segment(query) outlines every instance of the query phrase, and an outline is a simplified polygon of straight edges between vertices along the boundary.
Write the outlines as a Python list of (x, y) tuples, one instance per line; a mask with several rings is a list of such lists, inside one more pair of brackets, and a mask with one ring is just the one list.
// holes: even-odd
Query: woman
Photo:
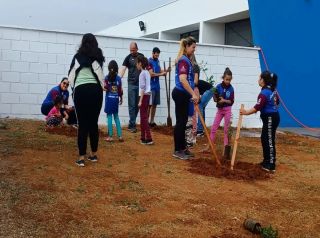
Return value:
[(66, 114), (63, 112), (66, 112), (68, 116), (68, 121), (67, 119), (68, 124), (76, 124), (76, 120), (74, 111), (73, 107), (69, 106), (68, 107), (69, 92), (68, 90), (69, 82), (67, 77), (63, 77), (60, 83), (49, 91), (45, 99), (42, 104), (41, 109), (42, 114), (46, 116), (47, 116), (50, 111), (54, 106), (54, 102), (57, 96), (58, 96), (62, 99), (63, 103), (61, 111), (62, 115)]
[(98, 126), (98, 121), (103, 99), (103, 78), (104, 80), (102, 69), (105, 59), (103, 55), (102, 50), (98, 47), (98, 43), (94, 35), (90, 33), (88, 33), (83, 36), (81, 44), (71, 63), (69, 74), (69, 81), (73, 90), (73, 96), (78, 123), (78, 139), (79, 158), (76, 162), (77, 165), (82, 167), (85, 165), (84, 160), (86, 155), (87, 139), (89, 135), (91, 148), (91, 153), (87, 160), (94, 162), (98, 160), (96, 153), (97, 153), (99, 137)]
[(195, 51), (196, 45), (196, 40), (192, 37), (188, 37), (181, 40), (180, 43), (180, 49), (176, 61), (177, 62), (176, 69), (175, 83), (176, 85), (172, 92), (172, 97), (175, 103), (176, 125), (174, 129), (174, 139), (175, 147), (173, 155), (176, 158), (184, 160), (188, 159), (194, 155), (190, 151), (186, 149), (185, 133), (188, 116), (188, 111), (190, 114), (190, 109), (189, 107), (190, 103), (198, 103), (199, 98), (194, 91), (194, 73), (191, 58)]

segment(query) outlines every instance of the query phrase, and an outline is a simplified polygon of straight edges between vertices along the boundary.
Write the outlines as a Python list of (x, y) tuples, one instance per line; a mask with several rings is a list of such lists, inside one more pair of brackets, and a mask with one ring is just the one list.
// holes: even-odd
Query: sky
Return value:
[(97, 32), (136, 16), (140, 14), (158, 7), (167, 3), (172, 2), (172, 0), (0, 0), (0, 25), (14, 26), (50, 30), (57, 30), (83, 33), (90, 32)]

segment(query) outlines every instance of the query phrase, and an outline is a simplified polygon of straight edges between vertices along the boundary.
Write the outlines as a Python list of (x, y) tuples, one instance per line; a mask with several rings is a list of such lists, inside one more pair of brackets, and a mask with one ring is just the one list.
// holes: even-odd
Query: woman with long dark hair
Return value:
[(78, 123), (78, 139), (79, 159), (75, 162), (79, 166), (84, 166), (84, 160), (86, 155), (87, 139), (89, 135), (91, 148), (91, 154), (87, 157), (90, 161), (95, 162), (98, 160), (97, 155), (99, 137), (98, 126), (98, 121), (103, 99), (103, 78), (104, 80), (102, 69), (105, 60), (102, 51), (99, 47), (95, 36), (89, 32), (83, 36), (81, 44), (71, 63), (69, 74), (69, 81), (73, 90), (73, 96)]

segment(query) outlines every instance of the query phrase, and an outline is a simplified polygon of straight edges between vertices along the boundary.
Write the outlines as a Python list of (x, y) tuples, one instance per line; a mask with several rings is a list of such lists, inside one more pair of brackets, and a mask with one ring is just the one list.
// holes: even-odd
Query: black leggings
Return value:
[(74, 97), (75, 111), (77, 116), (78, 124), (78, 147), (80, 156), (86, 155), (87, 142), (88, 134), (90, 138), (91, 152), (97, 152), (98, 146), (99, 137), (98, 126), (98, 119), (99, 117), (103, 99), (103, 94), (101, 86), (98, 84), (91, 83), (77, 86), (75, 89), (73, 97)]
[(261, 141), (263, 149), (263, 155), (264, 159), (263, 160), (263, 164), (275, 164), (276, 160), (276, 155), (275, 138), (276, 130), (278, 126), (280, 121), (280, 117), (278, 111), (277, 113), (273, 113), (265, 114), (261, 115), (261, 117), (263, 124), (261, 136)]
[(172, 97), (175, 103), (175, 107), (176, 123), (174, 130), (174, 137), (175, 151), (179, 151), (187, 149), (186, 148), (185, 134), (186, 126), (188, 119), (188, 110), (191, 96), (187, 93), (176, 88), (174, 88), (172, 92)]

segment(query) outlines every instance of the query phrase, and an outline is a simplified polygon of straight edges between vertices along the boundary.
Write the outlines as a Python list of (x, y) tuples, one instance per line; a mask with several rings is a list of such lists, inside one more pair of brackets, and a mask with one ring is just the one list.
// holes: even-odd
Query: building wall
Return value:
[[(65, 33), (4, 27), (0, 27), (0, 117), (9, 117), (44, 119), (40, 112), (40, 106), (48, 91), (59, 83), (61, 78), (67, 74), (71, 60), (79, 45), (82, 36), (78, 34)], [(260, 67), (257, 49), (250, 48), (232, 47), (213, 45), (198, 45), (196, 52), (198, 63), (207, 62), (208, 74), (213, 74), (215, 79), (220, 83), (220, 78), (226, 66), (230, 67), (234, 75), (232, 83), (235, 88), (236, 100), (233, 109), (235, 119), (232, 125), (236, 125), (240, 103), (251, 106), (255, 103), (258, 92), (257, 77), (260, 71)], [(178, 42), (153, 40), (98, 36), (98, 42), (104, 53), (107, 63), (113, 58), (121, 65), (125, 57), (129, 52), (129, 43), (133, 40), (137, 41), (140, 51), (149, 57), (154, 46), (158, 46), (161, 50), (160, 60), (162, 64), (165, 60), (168, 67), (169, 56), (174, 62), (179, 46)], [(166, 123), (167, 110), (164, 79), (161, 77), (161, 104), (156, 113), (156, 123)], [(128, 123), (127, 92), (127, 81), (125, 77), (123, 81), (124, 91), (124, 103), (120, 108), (119, 115), (122, 123)], [(244, 127), (257, 127), (261, 125), (258, 115), (247, 117), (244, 121)], [(212, 123), (216, 110), (212, 100), (207, 107), (206, 113), (208, 126)], [(99, 122), (105, 125), (105, 115), (102, 108)], [(171, 100), (171, 114), (175, 122), (174, 103)], [(174, 86), (174, 71), (171, 72), (171, 90)], [(203, 78), (203, 72), (200, 77)]]
[[(178, 0), (143, 14), (119, 24), (101, 31), (98, 34), (117, 36), (143, 37), (147, 35), (170, 30), (214, 19), (219, 19), (223, 17), (248, 10), (248, 4), (247, 0), (223, 0), (225, 1), (217, 0), (199, 0), (195, 3), (193, 0)], [(146, 31), (141, 31), (138, 24), (139, 21), (143, 21), (146, 27)], [(200, 43), (213, 43), (204, 41)], [(186, 12), (191, 13), (186, 15)], [(217, 44), (218, 42), (213, 42)]]

